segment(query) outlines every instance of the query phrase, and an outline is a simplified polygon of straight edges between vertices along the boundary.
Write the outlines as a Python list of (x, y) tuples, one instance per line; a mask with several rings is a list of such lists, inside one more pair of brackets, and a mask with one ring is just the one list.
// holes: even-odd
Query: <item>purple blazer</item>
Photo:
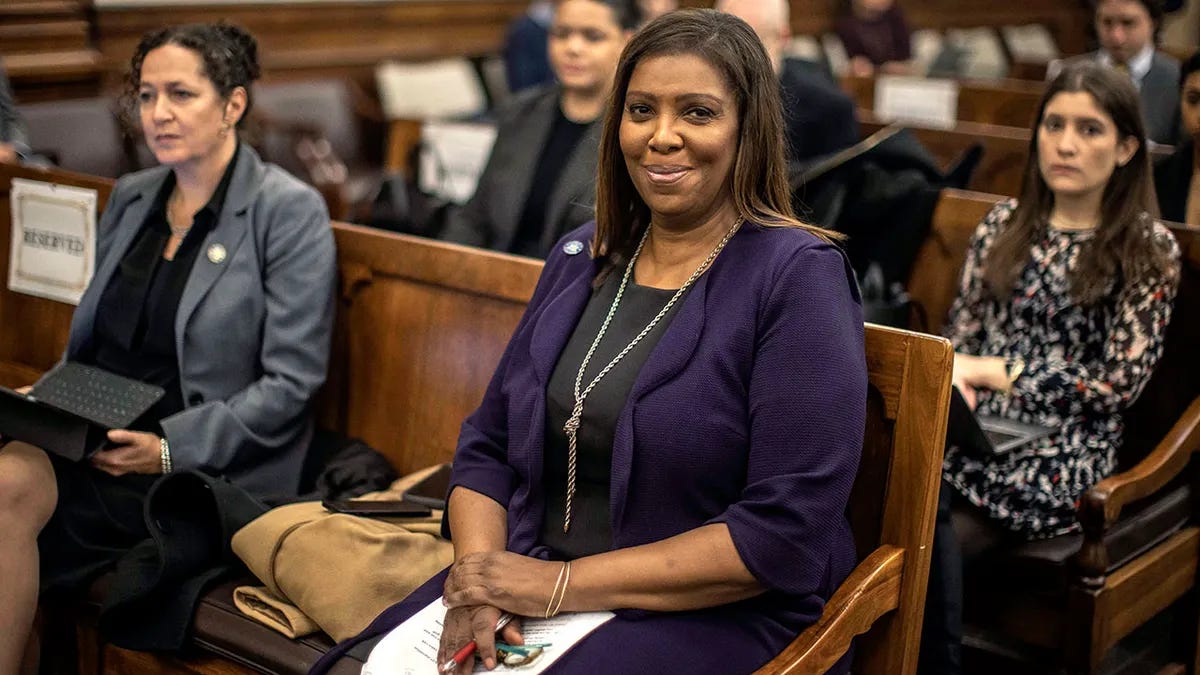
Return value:
[[(658, 541), (709, 523), (726, 523), (742, 560), (768, 592), (750, 600), (695, 612), (664, 613), (624, 610), (555, 664), (552, 672), (675, 672), (684, 664), (703, 673), (750, 672), (774, 656), (821, 614), (825, 602), (856, 564), (854, 546), (845, 511), (860, 456), (865, 420), (867, 378), (861, 308), (852, 271), (842, 251), (802, 230), (745, 225), (688, 294), (641, 370), (617, 424), (612, 452), (611, 511), (613, 547), (622, 548)], [(537, 543), (547, 491), (565, 487), (543, 484), (545, 390), (551, 373), (590, 296), (597, 265), (586, 253), (565, 254), (566, 241), (590, 242), (595, 230), (591, 223), (567, 235), (552, 250), (526, 312), (515, 331), (479, 408), (463, 423), (451, 483), (480, 492), (508, 508), (509, 550), (542, 558), (548, 551)], [(396, 624), (440, 595), (444, 572), (377, 619), (378, 629)]]

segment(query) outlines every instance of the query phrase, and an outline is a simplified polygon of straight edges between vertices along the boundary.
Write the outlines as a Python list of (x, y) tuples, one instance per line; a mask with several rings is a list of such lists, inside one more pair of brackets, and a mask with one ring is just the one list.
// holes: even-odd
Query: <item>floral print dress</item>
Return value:
[(1122, 433), (1121, 412), (1139, 396), (1160, 356), (1177, 284), (1179, 251), (1172, 234), (1158, 222), (1153, 224), (1153, 235), (1176, 261), (1168, 273), (1151, 275), (1109, 290), (1103, 300), (1088, 306), (1074, 302), (1068, 289), (1079, 251), (1093, 232), (1048, 229), (1034, 247), (1009, 302), (999, 302), (988, 292), (982, 273), (988, 249), (1016, 206), (1015, 200), (998, 204), (979, 225), (972, 240), (946, 332), (957, 353), (1023, 359), (1026, 365), (1009, 393), (979, 390), (977, 412), (1057, 428), (1061, 431), (1013, 453), (986, 458), (969, 456), (952, 447), (947, 448), (943, 475), (959, 492), (1006, 528), (1030, 539), (1057, 535), (1076, 529), (1076, 505), (1083, 492), (1113, 472)]

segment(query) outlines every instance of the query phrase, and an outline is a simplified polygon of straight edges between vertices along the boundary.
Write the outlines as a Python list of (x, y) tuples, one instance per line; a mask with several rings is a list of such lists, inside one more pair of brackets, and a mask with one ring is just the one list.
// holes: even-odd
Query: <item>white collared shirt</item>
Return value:
[[(1136, 87), (1140, 90), (1144, 79), (1152, 66), (1155, 47), (1154, 43), (1149, 43), (1127, 63), (1130, 76)], [(1111, 68), (1115, 62), (1107, 51), (1101, 50), (1099, 54), (1099, 63)]]

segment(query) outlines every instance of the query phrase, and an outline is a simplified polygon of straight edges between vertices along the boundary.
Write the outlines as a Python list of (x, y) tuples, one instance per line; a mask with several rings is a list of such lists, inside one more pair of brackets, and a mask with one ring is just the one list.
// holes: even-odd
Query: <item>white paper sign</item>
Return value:
[(488, 104), (483, 87), (471, 63), (465, 58), (451, 58), (419, 63), (405, 62), (385, 62), (378, 65), (375, 71), (376, 82), (384, 115), (389, 119), (406, 119), (417, 120), (459, 118), (481, 113)]
[(876, 117), (885, 122), (900, 121), (916, 121), (942, 128), (953, 128), (956, 122), (959, 85), (954, 79), (929, 79), (916, 77), (880, 75), (876, 79), (874, 105)]
[(1005, 26), (1001, 28), (1001, 33), (1010, 52), (1016, 61), (1028, 63), (1048, 63), (1060, 57), (1061, 53), (1050, 32), (1043, 24), (1032, 24), (1023, 26)]
[(419, 176), (421, 190), (428, 194), (439, 196), (459, 204), (465, 203), (474, 193), (495, 141), (497, 132), (492, 124), (444, 122), (429, 121), (422, 125)]
[(13, 178), (11, 191), (12, 237), (10, 247), (9, 290), (77, 305), (93, 274), (95, 262), (97, 192), (93, 190), (29, 180)]

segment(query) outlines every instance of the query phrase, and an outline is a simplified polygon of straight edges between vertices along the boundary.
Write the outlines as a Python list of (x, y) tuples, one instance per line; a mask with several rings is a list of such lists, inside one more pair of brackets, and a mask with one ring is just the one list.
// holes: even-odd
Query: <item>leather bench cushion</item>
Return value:
[[(197, 646), (242, 665), (270, 675), (302, 675), (335, 643), (323, 633), (295, 640), (288, 638), (242, 614), (233, 603), (232, 592), (238, 586), (256, 582), (246, 579), (221, 584), (209, 591), (202, 599), (196, 611), (193, 640)], [(362, 662), (349, 657), (344, 659), (331, 671), (332, 675), (359, 675)]]
[[(1178, 531), (1193, 514), (1191, 487), (1185, 483), (1161, 491), (1158, 495), (1125, 508), (1117, 522), (1106, 535), (1105, 542), (1109, 558), (1108, 574), (1113, 572)], [(1072, 576), (1071, 561), (1080, 548), (1084, 537), (1080, 532), (1052, 538), (1027, 542), (1004, 550), (1001, 555), (992, 557), (987, 564), (989, 578), (1007, 587), (1024, 587), (1037, 593), (1060, 594), (1064, 592)]]
[[(209, 590), (201, 599), (196, 610), (193, 628), (193, 644), (203, 650), (268, 675), (305, 675), (309, 669), (334, 643), (330, 637), (322, 633), (295, 640), (289, 638), (243, 615), (234, 605), (232, 593), (237, 586), (260, 584), (256, 579), (248, 576), (221, 584)], [(359, 675), (363, 661), (369, 650), (356, 648), (331, 671), (331, 675)], [(99, 578), (89, 589), (87, 601), (90, 611), (98, 611), (101, 599), (111, 579), (108, 574)]]

